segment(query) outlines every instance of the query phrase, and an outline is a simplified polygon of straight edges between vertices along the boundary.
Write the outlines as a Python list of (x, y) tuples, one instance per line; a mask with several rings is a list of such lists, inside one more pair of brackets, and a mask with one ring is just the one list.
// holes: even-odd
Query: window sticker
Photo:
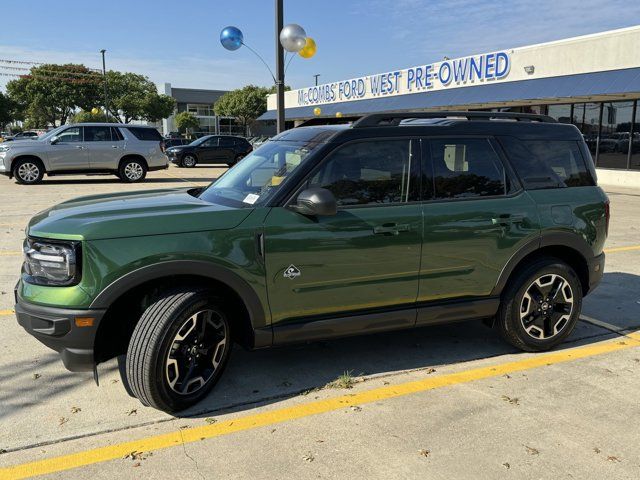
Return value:
[(259, 198), (260, 196), (256, 194), (250, 193), (244, 198), (243, 203), (251, 204), (251, 205), (255, 203)]

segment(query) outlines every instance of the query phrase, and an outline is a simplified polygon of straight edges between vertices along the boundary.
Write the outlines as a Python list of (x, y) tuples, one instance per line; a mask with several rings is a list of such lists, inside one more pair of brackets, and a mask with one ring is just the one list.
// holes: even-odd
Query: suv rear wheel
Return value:
[(21, 184), (35, 184), (40, 182), (44, 175), (44, 166), (40, 160), (33, 158), (24, 158), (15, 162), (12, 173), (17, 182)]
[(228, 318), (219, 301), (209, 291), (181, 288), (164, 294), (146, 309), (136, 327), (129, 343), (126, 360), (126, 374), (132, 393), (144, 404), (169, 412), (174, 412), (190, 407), (205, 397), (219, 379), (226, 365), (232, 347), (230, 326)]
[(498, 315), (496, 326), (504, 338), (513, 345), (525, 351), (542, 351), (551, 349), (563, 341), (573, 330), (580, 316), (582, 301), (582, 289), (580, 281), (572, 268), (561, 260), (550, 257), (544, 257), (536, 260), (517, 274), (504, 294)]
[(121, 162), (118, 171), (118, 176), (123, 182), (132, 183), (143, 181), (146, 176), (147, 168), (144, 162), (135, 158), (130, 158)]

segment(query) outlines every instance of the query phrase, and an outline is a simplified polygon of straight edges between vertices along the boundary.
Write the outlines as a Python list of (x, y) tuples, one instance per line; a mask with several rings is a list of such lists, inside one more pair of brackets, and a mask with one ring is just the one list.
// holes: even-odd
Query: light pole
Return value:
[(103, 49), (99, 51), (102, 55), (103, 72), (104, 94), (104, 99), (105, 113), (107, 121), (109, 120), (108, 96), (107, 83), (106, 72), (105, 53), (106, 51), (107, 50)]
[(320, 74), (315, 74), (314, 76), (313, 74), (315, 81), (315, 86), (318, 86), (318, 79), (320, 76)]
[(276, 63), (276, 85), (277, 107), (277, 133), (282, 133), (285, 129), (285, 113), (284, 90), (285, 85), (284, 80), (285, 73), (284, 56), (284, 49), (280, 41), (280, 33), (283, 28), (283, 0), (275, 0), (275, 17), (276, 23), (275, 27)]

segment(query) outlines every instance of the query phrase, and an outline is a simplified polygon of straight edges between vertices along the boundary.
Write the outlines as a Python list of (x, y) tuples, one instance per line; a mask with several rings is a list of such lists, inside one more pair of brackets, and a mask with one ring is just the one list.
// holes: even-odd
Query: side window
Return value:
[(203, 142), (202, 146), (207, 148), (216, 147), (218, 146), (218, 137), (213, 137)]
[(138, 140), (145, 141), (162, 141), (162, 137), (159, 132), (155, 128), (143, 127), (126, 127)]
[(84, 126), (84, 141), (86, 142), (111, 141), (111, 127), (91, 126)]
[(324, 162), (310, 180), (310, 186), (329, 189), (335, 195), (338, 205), (346, 206), (355, 205), (396, 203), (419, 200), (419, 168), (416, 161), (412, 159), (412, 142), (409, 138), (401, 140), (374, 140), (351, 143), (341, 147)]
[(111, 135), (112, 141), (123, 141), (124, 139), (123, 135), (122, 134), (119, 129), (115, 127), (111, 127)]
[(220, 147), (229, 148), (234, 146), (235, 142), (233, 138), (227, 137), (220, 137), (219, 145)]
[(527, 189), (536, 189), (583, 186), (593, 186), (595, 183), (582, 155), (578, 142), (574, 141), (550, 141), (546, 140), (522, 141), (513, 137), (502, 137), (500, 140), (513, 166)]
[(57, 135), (59, 143), (63, 143), (82, 142), (82, 133), (80, 127), (72, 127), (63, 131)]
[(505, 169), (488, 139), (467, 138), (430, 139), (430, 147), (434, 178), (435, 198), (440, 199), (447, 199), (466, 198), (505, 195), (508, 187)]

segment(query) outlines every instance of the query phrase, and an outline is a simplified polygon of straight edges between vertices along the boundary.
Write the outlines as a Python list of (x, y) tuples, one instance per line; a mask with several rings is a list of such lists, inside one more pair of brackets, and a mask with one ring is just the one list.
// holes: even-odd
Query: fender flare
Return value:
[(572, 248), (574, 250), (584, 258), (586, 262), (594, 256), (592, 249), (583, 237), (574, 232), (555, 232), (542, 233), (541, 236), (528, 242), (524, 245), (512, 256), (504, 267), (493, 290), (490, 295), (501, 295), (506, 283), (518, 264), (527, 256), (543, 248), (555, 246)]
[(175, 275), (193, 275), (205, 277), (224, 283), (238, 294), (246, 306), (253, 330), (268, 327), (269, 331), (271, 326), (267, 324), (267, 316), (266, 311), (255, 290), (242, 278), (227, 268), (209, 262), (193, 260), (176, 260), (161, 262), (140, 268), (132, 271), (114, 281), (101, 291), (92, 302), (89, 308), (94, 309), (107, 309), (125, 292), (149, 281)]

